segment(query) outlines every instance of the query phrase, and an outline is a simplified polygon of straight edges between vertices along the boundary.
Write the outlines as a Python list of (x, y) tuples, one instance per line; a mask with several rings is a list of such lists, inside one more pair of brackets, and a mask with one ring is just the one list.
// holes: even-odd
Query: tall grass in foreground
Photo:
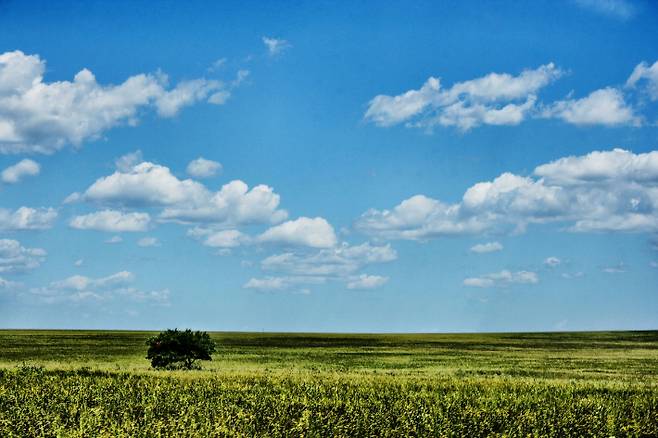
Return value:
[(212, 333), (219, 347), (211, 362), (203, 364), (204, 371), (176, 372), (151, 370), (144, 341), (154, 333), (109, 331), (30, 331), (0, 330), (0, 438), (40, 436), (65, 437), (128, 436), (143, 437), (172, 436), (346, 436), (524, 436), (635, 436), (658, 437), (658, 331), (642, 332), (364, 335), (338, 334)]
[(161, 436), (341, 436), (345, 437), (376, 436), (658, 436), (658, 389), (654, 386), (629, 383), (614, 384), (586, 381), (557, 381), (504, 378), (403, 378), (385, 375), (355, 375), (335, 373), (301, 374), (202, 374), (182, 377), (180, 373), (132, 373), (87, 370), (45, 370), (36, 366), (0, 370), (0, 437), (54, 436), (79, 437), (110, 436), (154, 437)]

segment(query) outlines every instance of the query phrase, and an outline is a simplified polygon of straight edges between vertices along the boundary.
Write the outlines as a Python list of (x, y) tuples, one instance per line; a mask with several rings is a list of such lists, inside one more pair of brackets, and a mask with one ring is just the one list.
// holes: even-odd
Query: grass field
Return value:
[(145, 357), (145, 340), (154, 333), (109, 331), (0, 331), (0, 436), (410, 436), (658, 436), (658, 332), (539, 333), (533, 334), (391, 335), (213, 333), (219, 348), (212, 361), (203, 363), (203, 371), (152, 371)]

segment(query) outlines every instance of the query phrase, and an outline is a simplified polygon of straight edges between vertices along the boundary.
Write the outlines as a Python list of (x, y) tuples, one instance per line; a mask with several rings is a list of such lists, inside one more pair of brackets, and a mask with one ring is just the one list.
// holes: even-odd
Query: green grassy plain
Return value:
[(204, 362), (202, 371), (152, 371), (145, 357), (147, 332), (99, 331), (5, 331), (0, 331), (0, 436), (511, 436), (658, 436), (658, 331), (641, 332), (371, 335), (309, 334), (212, 333), (219, 347), (211, 362)]

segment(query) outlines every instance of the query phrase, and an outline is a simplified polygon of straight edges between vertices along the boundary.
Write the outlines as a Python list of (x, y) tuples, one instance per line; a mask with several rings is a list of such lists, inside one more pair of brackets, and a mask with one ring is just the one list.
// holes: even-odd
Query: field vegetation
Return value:
[(540, 333), (531, 334), (385, 335), (220, 333), (211, 334), (218, 347), (211, 362), (204, 362), (202, 371), (154, 371), (146, 358), (146, 340), (156, 333), (108, 331), (0, 331), (0, 436), (346, 436), (658, 436), (658, 332)]

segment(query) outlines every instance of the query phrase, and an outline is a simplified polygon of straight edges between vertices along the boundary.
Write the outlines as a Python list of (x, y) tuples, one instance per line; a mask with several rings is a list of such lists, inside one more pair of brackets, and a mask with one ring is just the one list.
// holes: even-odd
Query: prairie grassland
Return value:
[(150, 371), (144, 341), (153, 333), (109, 331), (0, 331), (0, 436), (464, 436), (658, 436), (658, 332), (491, 334), (437, 335), (433, 334), (393, 335), (214, 333), (219, 349), (212, 362), (203, 362), (204, 371)]

